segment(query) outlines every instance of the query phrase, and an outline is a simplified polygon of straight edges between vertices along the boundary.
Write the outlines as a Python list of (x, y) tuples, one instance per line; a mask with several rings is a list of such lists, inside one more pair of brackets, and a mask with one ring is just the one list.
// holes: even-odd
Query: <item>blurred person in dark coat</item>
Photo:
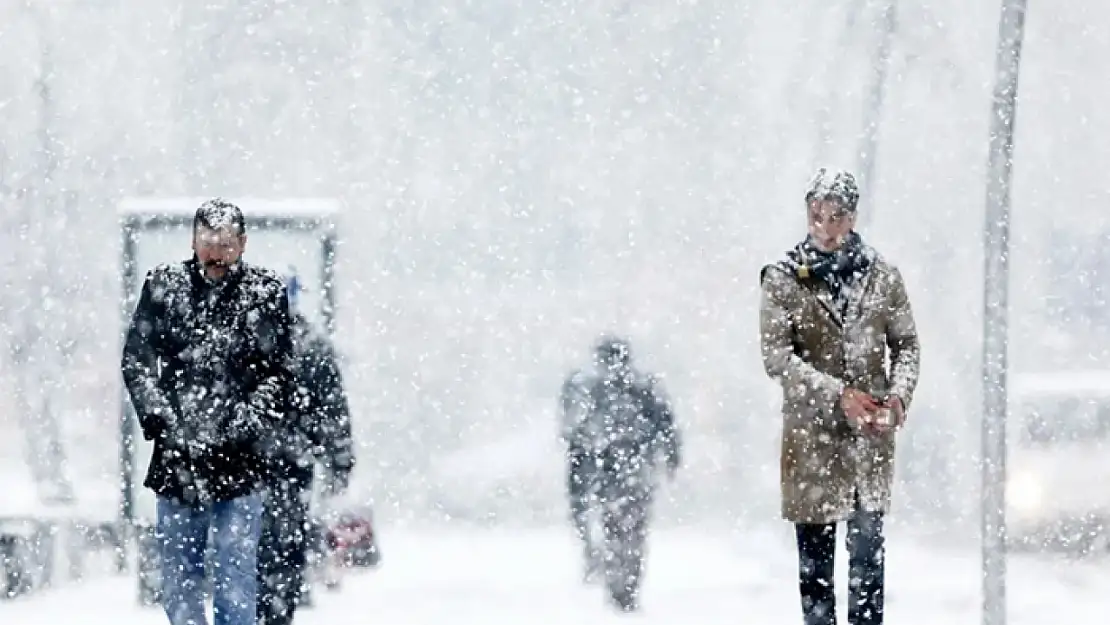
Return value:
[(289, 625), (303, 600), (302, 591), (306, 586), (307, 555), (313, 535), (310, 516), (310, 503), (316, 463), (322, 465), (323, 493), (330, 497), (345, 492), (355, 463), (348, 401), (334, 347), (328, 337), (316, 330), (298, 309), (301, 282), (295, 273), (285, 277), (286, 289), (293, 313), (293, 391), (289, 417), (280, 445), (275, 445), (269, 459), (269, 477), (264, 496), (264, 513), (259, 553), (258, 584), (258, 625)]
[(614, 604), (623, 611), (635, 611), (639, 606), (639, 593), (642, 580), (651, 503), (656, 485), (656, 467), (661, 458), (665, 462), (668, 476), (673, 477), (681, 461), (680, 437), (669, 402), (658, 379), (645, 375), (633, 366), (630, 344), (622, 338), (604, 335), (595, 344), (593, 369), (578, 377), (576, 392), (582, 403), (578, 419), (566, 436), (582, 450), (581, 466), (589, 467), (586, 490), (595, 492), (603, 532), (602, 563), (607, 591)]

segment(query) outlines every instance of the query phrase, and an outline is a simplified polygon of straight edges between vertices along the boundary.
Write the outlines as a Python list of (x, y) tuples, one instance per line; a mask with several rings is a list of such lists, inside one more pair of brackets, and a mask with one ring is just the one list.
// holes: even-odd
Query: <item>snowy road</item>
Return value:
[[(299, 625), (396, 625), (534, 623), (577, 625), (634, 621), (649, 624), (798, 623), (794, 568), (786, 527), (779, 532), (759, 531), (746, 534), (688, 530), (659, 531), (653, 538), (642, 615), (621, 618), (605, 608), (599, 588), (580, 585), (574, 545), (562, 531), (499, 531), (395, 532), (384, 536), (382, 569), (350, 576), (339, 594), (319, 594), (319, 605), (298, 617)], [(971, 625), (979, 622), (978, 558), (976, 553), (945, 553), (894, 535), (890, 540), (888, 623)], [(1094, 621), (1110, 610), (1110, 564), (1106, 561), (1070, 562), (1063, 560), (1014, 556), (1010, 570), (1010, 624), (1017, 625)], [(84, 625), (132, 625), (165, 623), (160, 611), (135, 607), (134, 583), (118, 577), (108, 578), (0, 605), (0, 623), (7, 625), (77, 624)], [(838, 563), (838, 580), (844, 580), (843, 557)]]

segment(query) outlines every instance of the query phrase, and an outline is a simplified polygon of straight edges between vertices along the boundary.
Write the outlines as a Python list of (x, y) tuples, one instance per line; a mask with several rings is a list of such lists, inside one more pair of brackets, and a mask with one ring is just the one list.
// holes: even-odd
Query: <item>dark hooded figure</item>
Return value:
[(287, 625), (292, 622), (296, 609), (305, 599), (307, 556), (312, 535), (309, 510), (316, 464), (322, 464), (323, 492), (327, 495), (339, 494), (346, 490), (354, 463), (351, 427), (347, 398), (334, 349), (329, 339), (315, 329), (297, 309), (300, 281), (294, 276), (286, 276), (286, 287), (293, 312), (293, 397), (281, 444), (275, 445), (269, 459), (269, 477), (264, 495), (264, 511), (258, 559), (258, 625)]
[(633, 367), (629, 343), (620, 337), (604, 336), (596, 343), (593, 367), (575, 378), (575, 396), (579, 397), (578, 417), (566, 435), (581, 455), (570, 464), (579, 467), (584, 483), (580, 488), (591, 493), (600, 513), (603, 538), (602, 563), (607, 590), (614, 604), (623, 611), (635, 611), (639, 605), (639, 592), (643, 574), (647, 532), (657, 467), (662, 458), (672, 478), (680, 463), (680, 439), (669, 403), (663, 393), (660, 382), (643, 374)]

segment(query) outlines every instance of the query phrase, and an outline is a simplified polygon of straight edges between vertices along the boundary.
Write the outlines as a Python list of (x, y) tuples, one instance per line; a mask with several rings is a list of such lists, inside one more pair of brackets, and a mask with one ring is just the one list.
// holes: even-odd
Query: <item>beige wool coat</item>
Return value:
[(839, 397), (848, 385), (880, 397), (898, 395), (908, 412), (919, 375), (920, 350), (913, 314), (901, 273), (871, 250), (874, 259), (849, 296), (846, 315), (840, 315), (825, 284), (780, 264), (766, 266), (761, 273), (762, 288), (760, 318), (762, 360), (767, 374), (782, 385), (781, 490), (782, 517), (794, 523), (834, 523), (847, 519), (857, 507), (869, 511), (889, 511), (894, 469), (895, 433), (867, 434), (850, 427), (840, 406)]

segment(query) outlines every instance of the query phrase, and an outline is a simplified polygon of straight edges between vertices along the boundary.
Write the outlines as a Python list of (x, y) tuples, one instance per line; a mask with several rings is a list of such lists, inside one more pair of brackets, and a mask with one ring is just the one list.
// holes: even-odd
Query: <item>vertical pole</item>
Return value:
[(205, 57), (203, 53), (203, 32), (198, 25), (203, 23), (203, 18), (198, 19), (197, 13), (205, 8), (189, 0), (181, 0), (177, 6), (176, 42), (178, 49), (178, 89), (177, 98), (178, 118), (176, 143), (183, 172), (181, 183), (184, 195), (202, 195), (206, 189), (202, 166), (204, 157), (203, 150), (205, 140), (209, 138), (207, 126), (202, 121), (203, 116), (200, 112), (202, 103), (210, 104), (212, 100), (206, 97), (208, 85), (202, 75), (206, 68), (198, 67)]
[[(117, 570), (125, 573), (127, 569), (127, 548), (134, 533), (135, 522), (134, 507), (134, 430), (129, 397), (126, 389), (121, 382), (120, 391), (119, 437), (119, 472), (121, 501), (119, 511), (119, 529), (121, 541), (121, 548), (117, 554)], [(119, 336), (119, 348), (121, 353), (135, 300), (136, 260), (136, 241), (139, 225), (136, 219), (128, 217), (121, 224), (122, 243), (121, 252), (121, 285), (120, 304), (121, 324)]]
[[(879, 41), (872, 67), (872, 78), (865, 107), (864, 131), (858, 156), (860, 160), (859, 167), (860, 187), (861, 197), (870, 203), (872, 196), (873, 178), (884, 99), (894, 34), (896, 30), (896, 0), (886, 0), (883, 7), (880, 25)], [(864, 227), (874, 214), (873, 203), (871, 209), (862, 211), (859, 216), (859, 227)]]
[(1014, 122), (1026, 4), (1025, 0), (1003, 0), (996, 57), (996, 84), (994, 89), (990, 129), (985, 236), (983, 375), (984, 416), (982, 423), (982, 559), (983, 625), (1006, 625), (1006, 418), (1007, 410), (1009, 235)]
[(322, 243), (323, 262), (321, 268), (321, 283), (322, 291), (321, 296), (322, 316), (326, 333), (330, 338), (334, 339), (336, 322), (335, 317), (335, 307), (334, 268), (336, 248), (336, 232), (334, 223), (329, 222), (325, 227)]

